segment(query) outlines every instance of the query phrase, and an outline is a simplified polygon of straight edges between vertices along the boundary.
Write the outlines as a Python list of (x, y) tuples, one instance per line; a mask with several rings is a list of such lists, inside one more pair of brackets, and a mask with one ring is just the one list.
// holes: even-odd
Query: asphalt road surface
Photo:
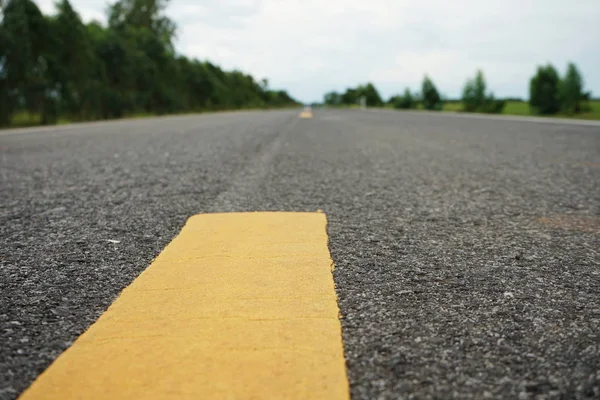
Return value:
[(325, 211), (341, 312), (347, 367), (353, 399), (486, 399), (600, 399), (600, 127), (385, 111), (315, 110), (313, 119), (298, 119), (299, 110), (267, 112), (247, 112), (115, 122), (0, 133), (0, 399), (14, 399), (109, 306), (121, 290), (133, 280), (179, 231), (188, 217), (197, 213), (253, 210)]

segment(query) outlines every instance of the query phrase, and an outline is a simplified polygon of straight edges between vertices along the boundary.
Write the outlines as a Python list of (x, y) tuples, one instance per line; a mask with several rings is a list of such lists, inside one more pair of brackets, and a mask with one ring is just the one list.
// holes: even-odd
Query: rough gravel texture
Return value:
[(325, 211), (328, 215), (331, 254), (336, 264), (335, 277), (343, 320), (345, 350), (353, 399), (600, 399), (600, 127), (392, 112), (318, 110), (313, 119), (297, 119), (297, 111), (237, 113), (107, 123), (0, 134), (0, 399), (13, 399), (106, 309), (119, 292), (130, 283), (178, 232), (189, 215), (201, 212), (257, 210)]

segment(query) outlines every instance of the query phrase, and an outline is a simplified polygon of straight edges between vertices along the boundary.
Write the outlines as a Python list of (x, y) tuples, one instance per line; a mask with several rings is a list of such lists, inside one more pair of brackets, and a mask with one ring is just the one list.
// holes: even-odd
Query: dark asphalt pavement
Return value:
[(325, 211), (329, 220), (330, 249), (337, 268), (334, 275), (341, 307), (347, 365), (353, 399), (600, 399), (600, 127), (384, 111), (316, 110), (313, 119), (298, 119), (299, 110), (290, 111), (229, 113), (104, 123), (0, 134), (0, 399), (14, 399), (108, 307), (121, 290), (130, 283), (178, 232), (189, 216), (204, 212), (258, 210)]

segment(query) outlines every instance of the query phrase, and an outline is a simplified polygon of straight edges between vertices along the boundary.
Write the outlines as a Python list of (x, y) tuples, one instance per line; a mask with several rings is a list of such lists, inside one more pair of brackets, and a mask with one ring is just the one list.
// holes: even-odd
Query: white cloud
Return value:
[[(177, 45), (179, 51), (189, 56), (210, 60), (228, 69), (239, 68), (259, 78), (268, 77), (272, 86), (285, 88), (302, 100), (319, 100), (324, 92), (333, 89), (341, 90), (361, 82), (372, 81), (386, 97), (407, 87), (417, 90), (424, 74), (429, 74), (442, 92), (449, 96), (457, 96), (466, 78), (478, 68), (484, 68), (491, 89), (501, 96), (509, 95), (526, 96), (529, 79), (538, 64), (551, 62), (562, 71), (570, 59), (578, 64), (586, 80), (588, 89), (600, 95), (600, 24), (596, 23), (600, 15), (600, 2), (596, 0), (505, 0), (498, 2), (475, 0), (327, 0), (173, 0), (167, 12), (179, 25)], [(106, 7), (106, 0), (71, 0), (84, 19), (101, 19)], [(53, 9), (52, 0), (41, 0), (37, 3), (47, 12)]]

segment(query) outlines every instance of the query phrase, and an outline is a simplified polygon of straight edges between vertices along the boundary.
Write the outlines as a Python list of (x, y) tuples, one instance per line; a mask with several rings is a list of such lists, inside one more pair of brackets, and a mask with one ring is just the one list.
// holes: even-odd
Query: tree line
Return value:
[[(561, 113), (571, 115), (589, 111), (589, 100), (591, 100), (591, 92), (584, 92), (584, 79), (575, 64), (569, 63), (564, 77), (560, 77), (557, 71), (552, 65), (540, 66), (530, 81), (529, 90), (529, 103), (531, 111), (535, 114), (548, 115)], [(401, 94), (391, 96), (388, 100), (384, 101), (373, 84), (369, 83), (353, 88), (348, 88), (343, 94), (334, 91), (326, 93), (324, 97), (324, 105), (353, 105), (358, 103), (361, 97), (366, 98), (366, 105), (372, 107), (380, 107), (386, 105), (399, 109), (416, 109), (419, 105), (428, 110), (443, 110), (444, 100), (430, 77), (425, 76), (422, 82), (420, 92), (414, 93), (408, 88)], [(496, 99), (493, 93), (488, 91), (485, 77), (483, 71), (478, 70), (473, 78), (467, 80), (464, 86), (460, 100), (462, 104), (462, 111), (469, 112), (492, 113), (502, 113), (507, 101), (514, 100), (509, 98), (505, 99)]]
[(226, 71), (208, 61), (201, 61), (177, 54), (173, 45), (177, 25), (163, 13), (169, 0), (118, 0), (107, 8), (107, 24), (94, 21), (85, 24), (68, 0), (58, 0), (55, 15), (44, 15), (33, 0), (0, 0), (0, 125), (8, 125), (15, 113), (24, 112), (39, 116), (42, 124), (52, 124), (60, 118), (76, 121), (116, 118), (138, 114), (159, 114), (259, 107), (278, 107), (298, 104), (286, 91), (270, 89), (266, 79), (258, 80), (238, 70)]

